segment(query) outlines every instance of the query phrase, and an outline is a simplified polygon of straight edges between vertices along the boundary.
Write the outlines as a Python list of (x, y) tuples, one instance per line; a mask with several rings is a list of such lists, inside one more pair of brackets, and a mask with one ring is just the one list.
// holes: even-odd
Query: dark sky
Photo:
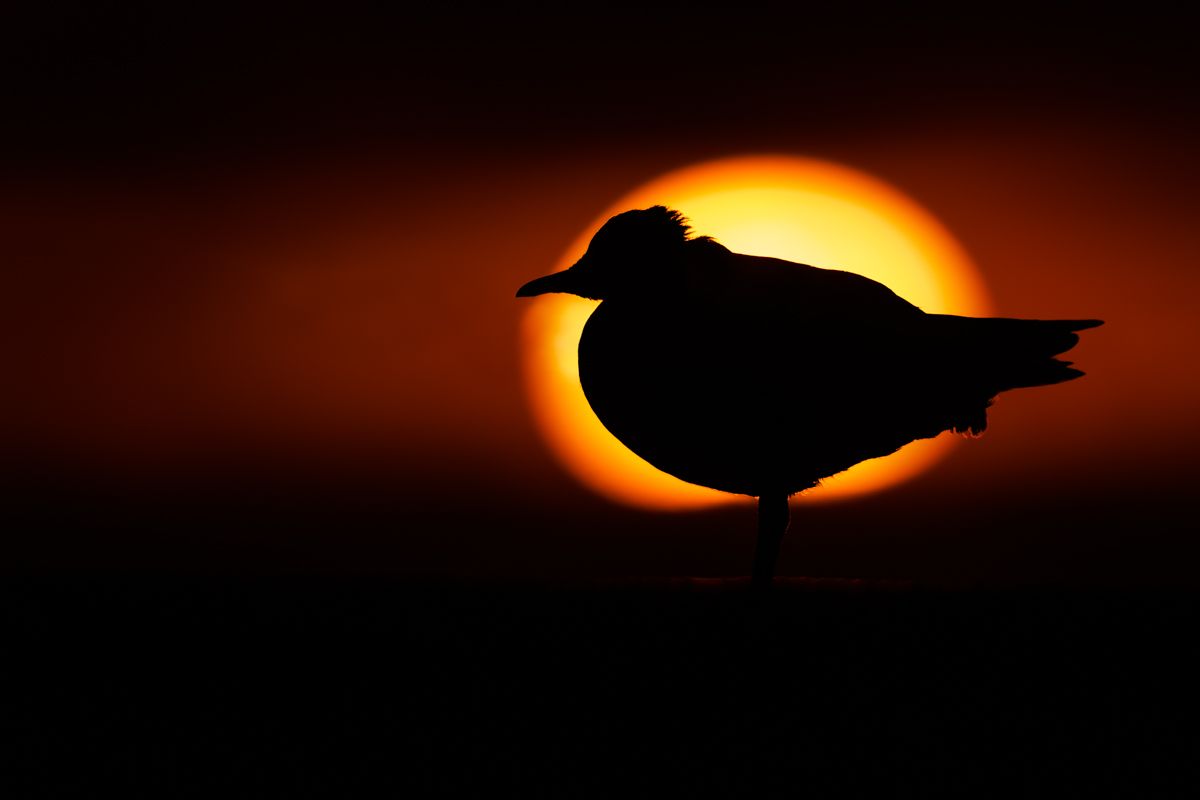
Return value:
[(761, 142), (807, 130), (841, 134), (856, 128), (994, 111), (1028, 115), (1048, 110), (1129, 115), (1152, 113), (1194, 121), (1194, 61), (1185, 26), (1171, 16), (1125, 12), (1059, 11), (1009, 5), (984, 10), (968, 4), (896, 8), (783, 3), (739, 7), (680, 3), (586, 9), (574, 5), (417, 10), (350, 4), (210, 4), (186, 11), (173, 5), (128, 3), (112, 7), (67, 3), (9, 13), (4, 27), (6, 135), (17, 163), (31, 151), (51, 161), (67, 156), (136, 164), (157, 157), (268, 155), (285, 146), (426, 144), (525, 149), (624, 146), (668, 137), (695, 143), (722, 137)]
[(182, 8), (169, 4), (67, 5), (10, 12), (0, 27), (5, 124), (0, 130), (0, 245), (8, 288), (0, 300), (16, 369), (5, 415), (6, 479), (20, 494), (4, 563), (17, 570), (377, 571), (409, 575), (564, 578), (739, 573), (749, 552), (753, 509), (662, 516), (612, 506), (573, 483), (549, 457), (530, 422), (518, 376), (516, 285), (549, 269), (586, 223), (629, 188), (691, 162), (739, 153), (781, 152), (835, 159), (888, 179), (923, 203), (959, 237), (985, 274), (1000, 314), (1109, 318), (1077, 354), (1087, 379), (998, 404), (991, 433), (911, 485), (855, 503), (806, 508), (784, 553), (784, 571), (941, 582), (1194, 583), (1191, 517), (1200, 429), (1194, 413), (1195, 275), (1197, 80), (1188, 27), (1172, 17), (964, 5), (922, 9), (678, 6), (415, 11), (344, 4)]

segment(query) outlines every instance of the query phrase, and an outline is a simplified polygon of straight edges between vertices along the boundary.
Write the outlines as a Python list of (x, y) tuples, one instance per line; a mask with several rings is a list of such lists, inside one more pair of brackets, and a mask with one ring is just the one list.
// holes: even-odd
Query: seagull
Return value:
[(567, 293), (601, 301), (586, 322), (578, 347), (579, 378), (586, 398), (600, 421), (625, 446), (657, 468), (689, 483), (758, 498), (758, 531), (752, 569), (752, 586), (767, 587), (772, 583), (780, 542), (789, 525), (788, 498), (862, 461), (887, 456), (914, 440), (934, 437), (946, 431), (979, 437), (987, 427), (987, 410), (1001, 391), (1067, 382), (1084, 374), (1056, 357), (1079, 342), (1076, 332), (1101, 325), (1103, 321), (982, 318), (926, 313), (879, 282), (851, 272), (732, 252), (710, 237), (695, 235), (681, 212), (659, 205), (614, 215), (596, 232), (583, 256), (569, 269), (529, 281), (518, 290), (517, 297)]

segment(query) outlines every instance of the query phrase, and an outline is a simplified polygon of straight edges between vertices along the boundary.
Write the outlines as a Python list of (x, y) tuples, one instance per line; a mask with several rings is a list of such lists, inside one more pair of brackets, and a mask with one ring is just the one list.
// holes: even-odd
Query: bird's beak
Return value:
[(570, 270), (566, 270), (537, 278), (521, 286), (516, 293), (516, 297), (530, 297), (550, 293), (575, 293), (571, 287)]

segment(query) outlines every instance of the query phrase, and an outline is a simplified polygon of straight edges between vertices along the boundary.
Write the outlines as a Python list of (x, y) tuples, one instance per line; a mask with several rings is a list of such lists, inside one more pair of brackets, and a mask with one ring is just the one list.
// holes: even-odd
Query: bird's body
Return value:
[(602, 302), (587, 322), (578, 348), (581, 386), (598, 417), (617, 438), (653, 465), (686, 481), (726, 491), (756, 496), (772, 492), (796, 493), (863, 460), (888, 455), (909, 442), (951, 430), (981, 434), (992, 397), (1005, 389), (1064, 380), (1079, 374), (1051, 357), (1073, 345), (1082, 322), (981, 319), (926, 314), (880, 284), (855, 274), (732, 253), (715, 242), (700, 240), (686, 243), (688, 267), (704, 276), (659, 297), (616, 298)]
[(1053, 357), (1077, 343), (1076, 331), (1099, 325), (1099, 321), (990, 319), (927, 314), (877, 282), (853, 273), (734, 253), (707, 237), (692, 238), (678, 213), (659, 207), (615, 216), (597, 234), (583, 259), (573, 269), (529, 283), (522, 294), (561, 290), (603, 299), (586, 324), (578, 349), (581, 386), (598, 418), (622, 443), (655, 466), (688, 482), (763, 498), (784, 498), (867, 459), (888, 455), (909, 442), (950, 430), (979, 435), (987, 425), (986, 410), (999, 391), (1066, 381), (1083, 374)]

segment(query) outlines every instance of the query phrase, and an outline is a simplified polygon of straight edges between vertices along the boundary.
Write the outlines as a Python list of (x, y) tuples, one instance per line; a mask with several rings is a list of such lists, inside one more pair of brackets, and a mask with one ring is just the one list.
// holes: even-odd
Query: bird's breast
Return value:
[(579, 373), (583, 391), (598, 418), (617, 439), (656, 467), (685, 480), (730, 491), (752, 493), (748, 480), (728, 476), (749, 476), (764, 463), (763, 450), (779, 399), (766, 392), (754, 357), (755, 337), (705, 308), (657, 307), (604, 301), (587, 322), (579, 345)]

